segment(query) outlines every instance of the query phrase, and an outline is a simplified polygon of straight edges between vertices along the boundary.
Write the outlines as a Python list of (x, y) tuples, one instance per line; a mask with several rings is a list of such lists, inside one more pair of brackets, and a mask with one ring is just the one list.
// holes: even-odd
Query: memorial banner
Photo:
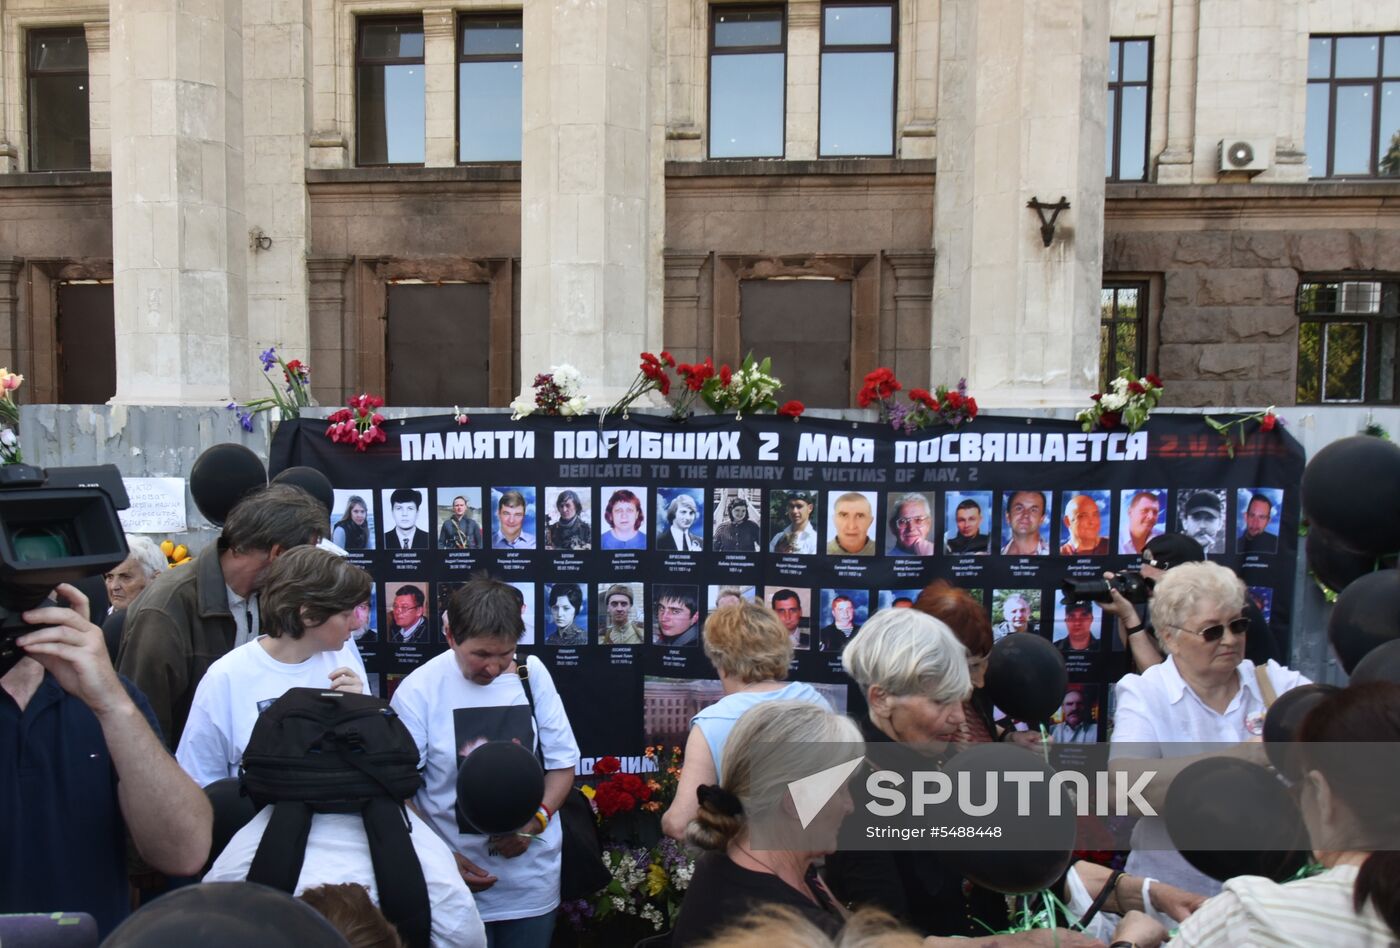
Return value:
[(986, 605), (997, 636), (1022, 632), (1045, 636), (1064, 652), (1073, 693), (1065, 738), (1107, 741), (1112, 684), (1128, 667), (1115, 624), (1098, 603), (1066, 608), (1062, 579), (1091, 579), (1136, 565), (1142, 542), (1166, 530), (1189, 532), (1215, 559), (1239, 572), (1282, 647), (1287, 648), (1300, 508), (1301, 447), (1283, 430), (1257, 433), (1233, 453), (1197, 416), (1159, 415), (1140, 431), (1082, 433), (1074, 422), (984, 415), (960, 430), (932, 429), (906, 434), (883, 424), (805, 418), (703, 416), (679, 424), (661, 416), (523, 420), (477, 415), (461, 426), (448, 415), (384, 422), (387, 440), (362, 453), (325, 438), (325, 421), (303, 419), (280, 424), (272, 448), (272, 471), (305, 464), (325, 472), (336, 489), (329, 535), (375, 578), (373, 604), (358, 643), (378, 693), (389, 696), (401, 677), (445, 647), (441, 620), (449, 596), (477, 569), (518, 588), (527, 631), (520, 652), (541, 654), (554, 673), (585, 758), (636, 755), (649, 743), (682, 743), (692, 714), (722, 696), (698, 636), (707, 615), (734, 596), (771, 604), (791, 631), (796, 652), (789, 678), (814, 683), (842, 710), (864, 708), (841, 668), (840, 651), (875, 611), (909, 604), (925, 584), (940, 576), (968, 590)]

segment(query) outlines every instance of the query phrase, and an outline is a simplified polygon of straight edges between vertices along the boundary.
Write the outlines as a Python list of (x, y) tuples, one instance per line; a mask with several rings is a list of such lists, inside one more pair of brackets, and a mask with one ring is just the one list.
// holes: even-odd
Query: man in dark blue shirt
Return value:
[(212, 816), (209, 802), (197, 785), (182, 772), (157, 735), (154, 715), (140, 691), (113, 671), (100, 628), (85, 620), (88, 602), (73, 586), (61, 585), (57, 592), (74, 607), (46, 606), (24, 613), (24, 621), (42, 627), (17, 639), (26, 656), (0, 679), (0, 794), (0, 913), (78, 911), (94, 915), (103, 938), (129, 913), (125, 839), (128, 832), (146, 863), (170, 875), (192, 875), (202, 868), (210, 847)]

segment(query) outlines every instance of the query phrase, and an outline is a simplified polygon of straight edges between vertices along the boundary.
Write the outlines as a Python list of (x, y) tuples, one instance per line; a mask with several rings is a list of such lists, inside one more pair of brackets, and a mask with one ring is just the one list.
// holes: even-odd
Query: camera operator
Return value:
[[(1125, 579), (1133, 585), (1126, 570), (1122, 574), (1104, 573), (1108, 588), (1105, 610), (1116, 618), (1118, 634), (1130, 654), (1133, 667), (1140, 672), (1165, 660), (1150, 620), (1150, 603), (1153, 585), (1161, 579), (1169, 569), (1184, 563), (1205, 561), (1206, 555), (1198, 541), (1182, 533), (1166, 533), (1152, 538), (1143, 549), (1140, 573), (1143, 588), (1140, 594), (1145, 597), (1139, 607), (1123, 595), (1119, 588)], [(1246, 658), (1258, 665), (1266, 664), (1269, 659), (1281, 660), (1283, 656), (1261, 611), (1247, 599), (1242, 614), (1251, 622), (1246, 641)]]
[(130, 911), (125, 839), (128, 831), (142, 857), (160, 870), (177, 875), (198, 873), (210, 849), (212, 817), (209, 801), (162, 745), (151, 709), (141, 692), (112, 669), (101, 629), (87, 620), (88, 600), (73, 586), (61, 583), (55, 592), (72, 606), (41, 606), (23, 613), (23, 620), (39, 628), (16, 639), (26, 656), (0, 678), (0, 753), (5, 761), (0, 778), (0, 912), (82, 911), (93, 915), (104, 938)]

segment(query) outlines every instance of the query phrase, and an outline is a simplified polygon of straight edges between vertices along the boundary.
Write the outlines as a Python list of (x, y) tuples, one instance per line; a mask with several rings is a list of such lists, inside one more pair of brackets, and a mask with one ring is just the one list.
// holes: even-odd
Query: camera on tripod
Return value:
[(130, 505), (116, 465), (58, 468), (46, 471), (23, 463), (0, 466), (0, 676), (24, 657), (14, 640), (36, 628), (24, 622), (21, 614), (44, 603), (56, 585), (107, 572), (125, 560), (129, 553), (117, 511)]
[(1112, 601), (1111, 592), (1116, 591), (1130, 603), (1145, 604), (1151, 593), (1152, 581), (1143, 577), (1139, 570), (1126, 569), (1115, 574), (1114, 579), (1076, 579), (1068, 576), (1060, 582), (1066, 604), (1088, 601), (1108, 604)]

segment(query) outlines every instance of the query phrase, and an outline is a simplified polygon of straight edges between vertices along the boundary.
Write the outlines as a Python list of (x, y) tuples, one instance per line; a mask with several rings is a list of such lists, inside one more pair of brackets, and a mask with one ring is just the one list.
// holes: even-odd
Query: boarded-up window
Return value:
[(116, 389), (116, 374), (113, 285), (109, 283), (58, 283), (57, 290), (58, 399), (62, 404), (103, 404), (114, 396)]
[(464, 284), (391, 284), (388, 288), (387, 323), (387, 400), (394, 405), (443, 407), (454, 406), (480, 406), (489, 404), (489, 361), (490, 349), (489, 288), (485, 283)]
[(771, 356), (773, 374), (784, 382), (777, 401), (796, 399), (811, 407), (845, 408), (850, 405), (850, 366), (852, 311), (851, 282), (835, 280), (747, 280), (741, 282), (741, 352), (752, 352), (756, 358)]

